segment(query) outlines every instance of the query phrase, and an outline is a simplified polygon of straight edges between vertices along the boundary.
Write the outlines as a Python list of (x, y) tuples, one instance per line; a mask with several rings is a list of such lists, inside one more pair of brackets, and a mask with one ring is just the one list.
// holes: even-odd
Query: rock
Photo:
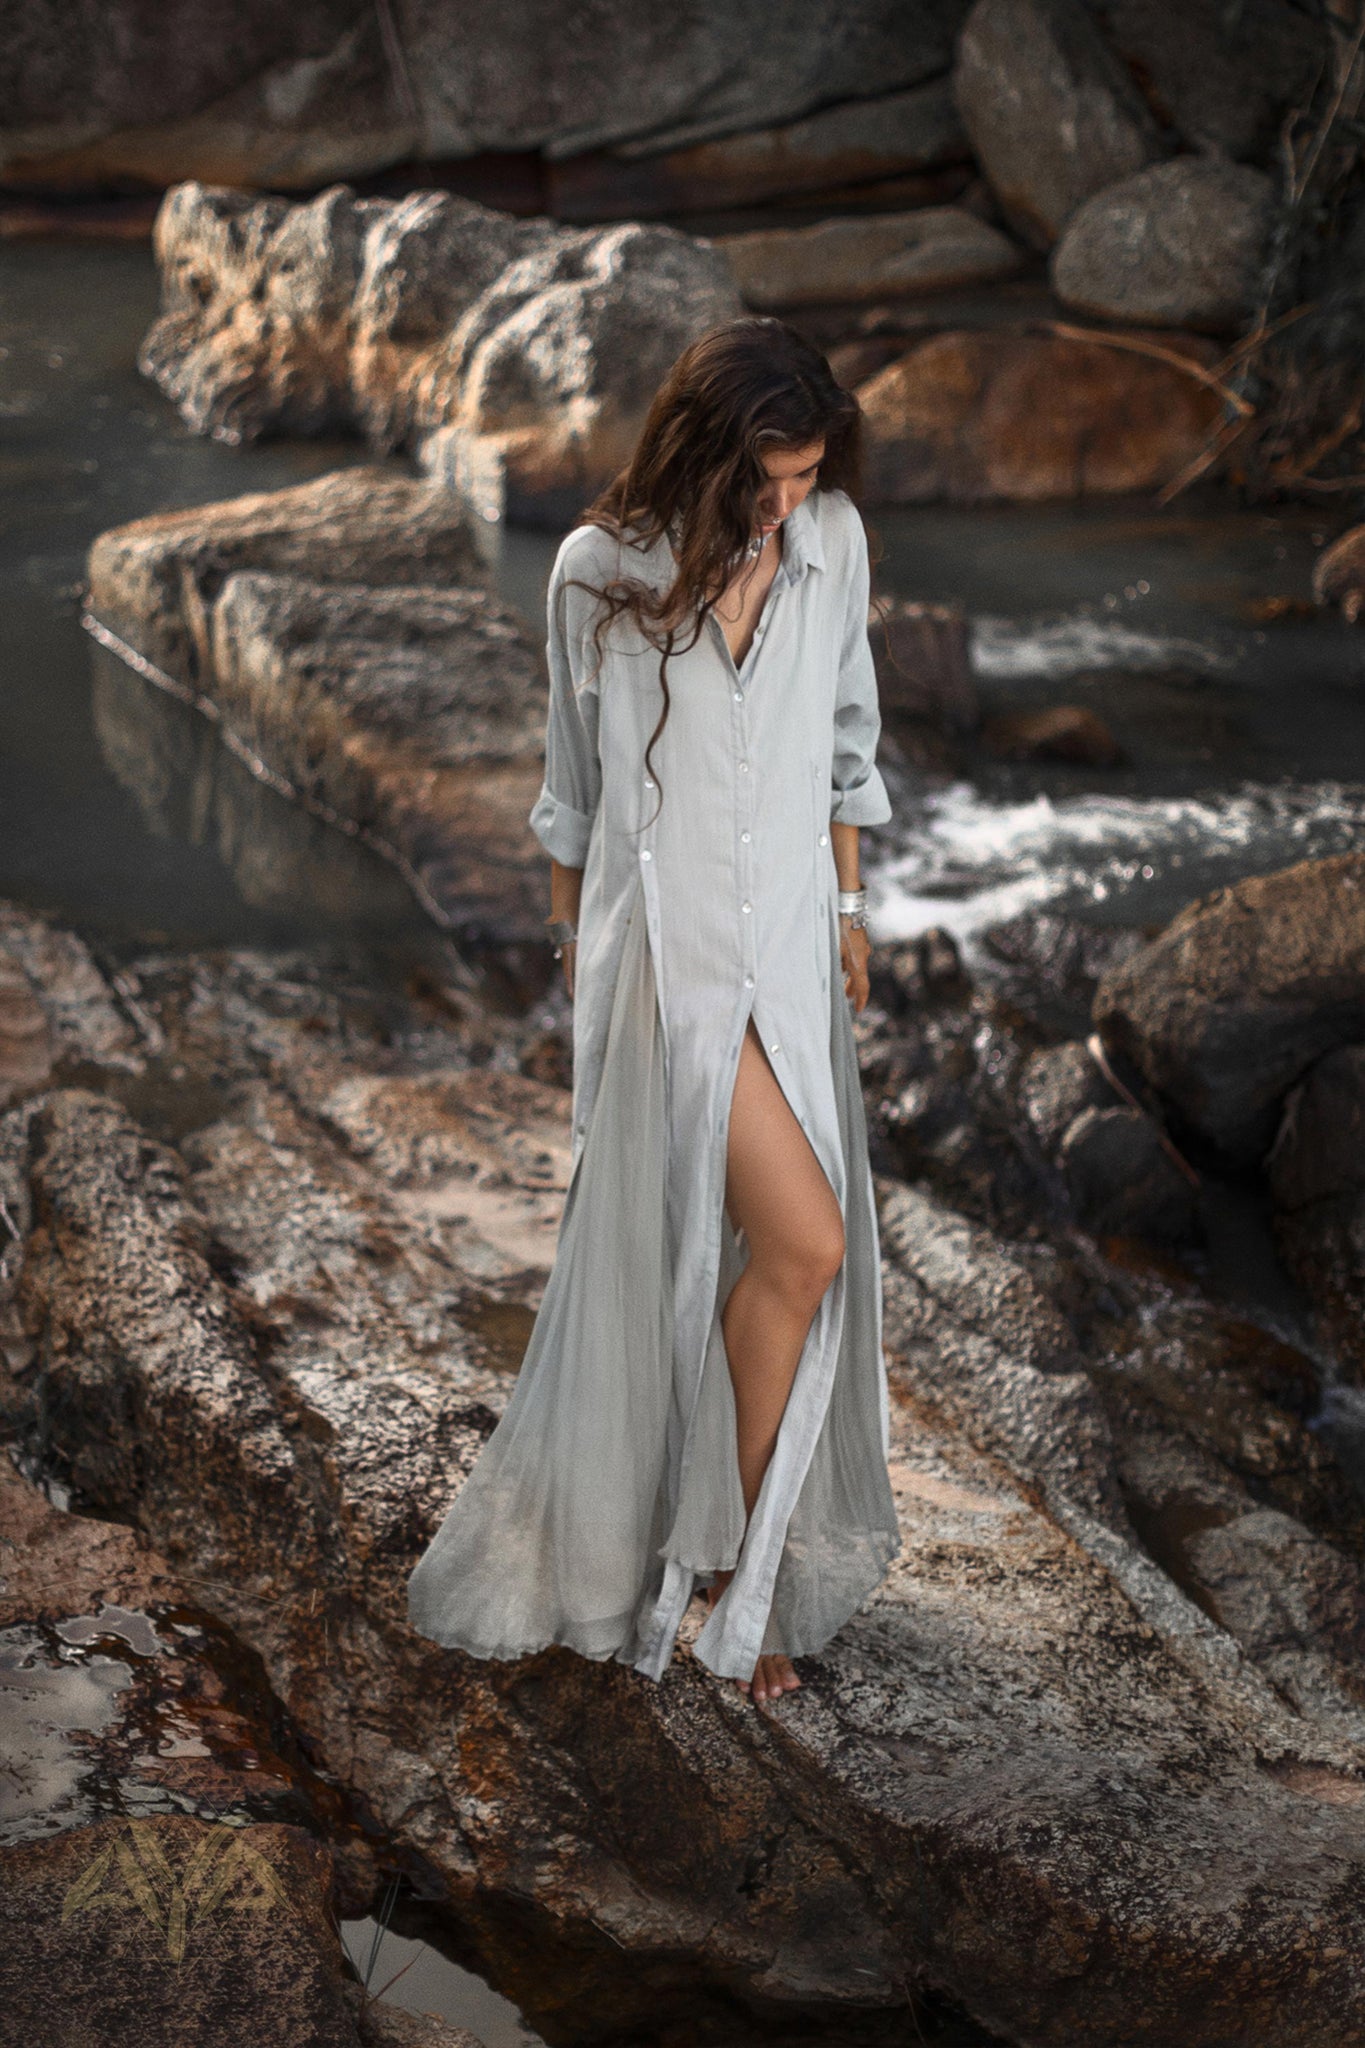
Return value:
[(1042, 759), (1075, 762), (1096, 767), (1115, 766), (1127, 759), (1106, 722), (1088, 706), (1057, 704), (1042, 707), (1000, 713), (986, 721), (982, 731), (983, 743), (992, 751), (1006, 758), (1027, 760)]
[(1349, 623), (1356, 624), (1365, 606), (1365, 523), (1349, 528), (1318, 555), (1313, 567), (1313, 595), (1319, 605), (1336, 604)]
[(800, 120), (765, 129), (739, 133), (664, 154), (587, 153), (551, 162), (547, 167), (548, 209), (558, 220), (600, 220), (754, 205), (766, 199), (854, 186), (965, 163), (970, 154), (946, 74), (904, 90), (821, 108)]
[(903, 1017), (928, 996), (943, 990), (961, 990), (967, 981), (958, 946), (952, 934), (940, 926), (931, 926), (900, 945), (878, 948), (869, 966), (874, 993), (894, 1017)]
[(1068, 1041), (1034, 1050), (1025, 1061), (1017, 1082), (1020, 1105), (1043, 1153), (1050, 1157), (1055, 1156), (1069, 1127), (1087, 1110), (1104, 1110), (1114, 1106), (1115, 1094), (1082, 1041)]
[(52, 1052), (46, 1015), (28, 976), (8, 954), (0, 950), (0, 1108), (45, 1086), (51, 1074)]
[[(84, 1067), (134, 1074), (142, 1070), (145, 1050), (156, 1045), (159, 1031), (128, 998), (131, 992), (107, 981), (83, 942), (75, 934), (18, 905), (0, 901), (0, 954), (9, 988), (9, 1028), (14, 1057), (35, 1077), (42, 1061), (69, 1074)], [(41, 1013), (41, 1030), (32, 1006), (35, 1000)]]
[(475, 543), (467, 508), (434, 486), (380, 467), (364, 466), (334, 472), (301, 485), (153, 515), (107, 531), (94, 540), (87, 563), (89, 605), (96, 615), (173, 678), (192, 683), (211, 674), (211, 612), (230, 574), (243, 568), (320, 582), (363, 583), (368, 585), (479, 586), (487, 580), (486, 563)]
[[(859, 389), (868, 432), (867, 486), (870, 499), (885, 503), (1036, 501), (1148, 490), (1168, 480), (1203, 446), (1220, 413), (1214, 393), (1167, 362), (1093, 342), (1001, 332), (961, 331), (941, 332), (922, 341)], [(1162, 340), (1201, 361), (1194, 337)]]
[(967, 618), (959, 608), (925, 601), (891, 600), (872, 606), (868, 620), (883, 714), (932, 720), (950, 732), (970, 731), (979, 720), (979, 705), (970, 660)]
[(1265, 1163), (1272, 1194), (1278, 1206), (1274, 1235), (1285, 1262), (1317, 1310), (1322, 1336), (1350, 1383), (1365, 1383), (1365, 1111), (1365, 1045), (1348, 1043), (1318, 1059), (1287, 1094), (1278, 1133)]
[(417, 2013), (376, 1999), (365, 2001), (362, 1986), (348, 1981), (343, 1984), (343, 1992), (353, 2012), (363, 2048), (483, 2048), (482, 2041), (467, 2029), (455, 2026), (430, 2012)]
[(0, 145), (5, 185), (42, 191), (95, 188), (131, 178), (157, 188), (190, 175), (276, 190), (314, 189), (331, 177), (357, 176), (395, 164), (544, 149), (553, 157), (632, 140), (652, 150), (797, 119), (820, 107), (911, 87), (947, 71), (963, 4), (950, 0), (906, 14), (891, 0), (859, 0), (835, 18), (815, 0), (803, 0), (786, 12), (778, 35), (761, 5), (707, 5), (667, 23), (618, 0), (595, 16), (591, 57), (572, 21), (543, 3), (456, 21), (430, 0), (392, 15), (357, 8), (347, 0), (309, 0), (286, 17), (252, 0), (221, 37), (188, 20), (169, 25), (130, 0), (115, 0), (98, 55), (48, 0), (26, 11)]
[(1271, 1189), (1281, 1208), (1298, 1209), (1326, 1198), (1365, 1190), (1365, 1045), (1348, 1043), (1315, 1062), (1287, 1094), (1277, 1135), (1265, 1163)]
[(1313, 1062), (1340, 1045), (1365, 1038), (1365, 855), (1349, 854), (1304, 862), (1212, 892), (1188, 905), (1148, 947), (1110, 970), (1097, 989), (1092, 1020), (1108, 1046), (1128, 1057), (1183, 1124), (1239, 1164), (1261, 1161), (1275, 1133), (1284, 1095)]
[(957, 103), (974, 152), (1010, 222), (1033, 246), (1046, 250), (1084, 199), (1142, 168), (1163, 153), (1159, 130), (1122, 63), (1114, 55), (1081, 0), (976, 0), (959, 39), (953, 79)]
[[(502, 1666), (435, 1649), (404, 1624), (404, 1580), (504, 1399), (511, 1375), (480, 1350), (490, 1304), (431, 1204), (478, 1142), (496, 1149), (492, 1075), (439, 1076), (440, 1034), (381, 1010), (362, 1028), (353, 991), (246, 958), (137, 963), (171, 1059), (218, 1074), (224, 1112), (183, 1137), (179, 1161), (108, 1099), (64, 1091), (10, 1113), (7, 1159), (27, 1188), (20, 1292), (34, 1341), (46, 1346), (50, 1438), (102, 1504), (187, 1559), (199, 1595), (250, 1644), (309, 1746), (480, 1969), (548, 2031), (638, 2033), (656, 2025), (661, 1996), (685, 2036), (755, 2042), (773, 2030), (904, 2028), (907, 1991), (919, 2030), (1032, 2037), (1063, 2000), (1062, 2038), (1120, 2039), (1134, 2009), (1151, 2014), (1150, 2037), (1210, 2048), (1233, 2028), (1273, 2039), (1286, 2003), (1327, 2017), (1301, 2048), (1332, 2048), (1365, 2021), (1353, 1959), (1359, 1953), (1359, 1815), (1365, 1744), (1329, 1655), (1349, 1580), (1318, 1610), (1298, 1664), (1253, 1629), (1251, 1653), (1146, 1555), (1127, 1520), (1104, 1365), (1188, 1415), (1187, 1426), (1234, 1445), (1285, 1516), (1291, 1484), (1323, 1501), (1325, 1454), (1300, 1422), (1208, 1393), (1212, 1368), (1231, 1380), (1229, 1333), (1217, 1325), (1200, 1357), (1163, 1291), (1127, 1282), (1122, 1303), (1067, 1309), (1078, 1270), (1047, 1244), (1014, 1245), (906, 1189), (878, 1188), (895, 1225), (887, 1250), (891, 1470), (905, 1545), (885, 1584), (776, 1707), (769, 1742), (734, 1688), (711, 1681), (682, 1647), (661, 1684), (555, 1649)], [(1263, 1653), (1295, 1677), (1319, 1659), (1307, 1714), (1290, 1711), (1257, 1666)], [(1218, 1915), (1187, 1875), (1213, 1858), (1221, 1874)], [(1120, 1939), (1093, 1945), (1095, 1899)], [(1227, 1508), (1260, 1506), (1225, 1472)], [(504, 1154), (510, 1184), (535, 1158)]]
[(303, 205), (190, 182), (169, 191), (156, 221), (155, 244), (163, 280), (163, 307), (139, 351), (139, 365), (173, 400), (194, 430), (237, 443), (271, 431), (358, 430), (380, 451), (410, 446), (431, 474), (466, 495), (486, 518), (532, 514), (567, 524), (629, 455), (655, 389), (683, 346), (742, 309), (723, 258), (711, 244), (659, 225), (564, 230), (545, 220), (522, 221), (445, 193), (360, 200), (343, 184)]
[(766, 229), (722, 238), (718, 242), (746, 304), (760, 310), (809, 304), (875, 301), (891, 296), (932, 292), (1006, 276), (1020, 268), (1022, 253), (1004, 235), (962, 208), (929, 206), (907, 212), (831, 218), (806, 227)]
[(1049, 269), (1055, 291), (1066, 304), (1086, 314), (1115, 321), (1219, 331), (1237, 330), (1250, 314), (1265, 253), (1274, 197), (1273, 181), (1262, 171), (1216, 159), (1184, 157), (1148, 167), (1090, 197), (1072, 214), (1052, 254)]
[(391, 849), (419, 895), (449, 930), (497, 931), (503, 943), (543, 937), (541, 860), (526, 819), (542, 780), (546, 694), (542, 660), (516, 616), (480, 591), (365, 588), (245, 572), (229, 577), (211, 614), (211, 697), (228, 729), (276, 773)]
[(992, 970), (991, 979), (1015, 1005), (1050, 1028), (1083, 1033), (1088, 1030), (1095, 990), (1104, 973), (1113, 965), (1140, 950), (1147, 941), (1139, 930), (1099, 926), (1063, 912), (1031, 910), (985, 929), (980, 936), (986, 954), (1000, 965)]
[(1180, 1241), (1198, 1236), (1198, 1218), (1192, 1186), (1159, 1143), (1158, 1126), (1143, 1111), (1118, 1104), (1085, 1108), (1064, 1132), (1057, 1154), (1076, 1213), (1086, 1228), (1096, 1235), (1133, 1235)]
[(269, 2012), (271, 2037), (284, 2045), (326, 2041), (331, 2048), (362, 2048), (343, 1990), (343, 1954), (332, 1920), (327, 1854), (294, 1826), (264, 1825), (244, 1828), (182, 1815), (109, 1819), (5, 1851), (0, 1903), (0, 1989), (12, 2038), (68, 2042), (96, 2040), (113, 2048), (177, 2048), (188, 2039), (212, 2048), (258, 2036), (263, 2012)]
[(1100, 0), (1096, 10), (1111, 46), (1124, 61), (1159, 119), (1173, 126), (1194, 149), (1241, 159), (1269, 160), (1284, 111), (1307, 100), (1324, 53), (1325, 24), (1285, 0), (1251, 0), (1231, 18), (1218, 0), (1187, 0), (1177, 10), (1162, 0)]

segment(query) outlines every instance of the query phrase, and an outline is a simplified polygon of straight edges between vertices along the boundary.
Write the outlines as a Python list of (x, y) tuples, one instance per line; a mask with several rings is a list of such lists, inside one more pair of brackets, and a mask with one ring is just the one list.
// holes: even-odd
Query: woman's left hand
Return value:
[(850, 925), (845, 919), (840, 918), (841, 960), (845, 978), (845, 992), (857, 1012), (861, 1012), (869, 1000), (870, 990), (868, 967), (871, 945), (865, 928)]

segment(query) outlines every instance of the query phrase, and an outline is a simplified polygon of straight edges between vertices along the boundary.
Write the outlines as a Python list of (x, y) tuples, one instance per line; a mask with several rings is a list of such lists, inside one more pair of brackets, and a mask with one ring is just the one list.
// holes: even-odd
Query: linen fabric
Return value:
[[(554, 1263), (509, 1405), (409, 1580), (409, 1618), (425, 1636), (476, 1655), (510, 1659), (555, 1642), (662, 1677), (692, 1592), (720, 1569), (735, 1569), (692, 1649), (717, 1675), (749, 1679), (760, 1653), (815, 1653), (878, 1585), (901, 1544), (887, 1469), (889, 1425), (877, 1222), (850, 1006), (843, 989), (831, 820), (874, 825), (892, 814), (875, 755), (881, 725), (867, 624), (869, 565), (863, 523), (846, 493), (814, 490), (782, 523), (780, 564), (739, 669), (713, 616), (692, 648), (668, 658), (669, 717), (645, 767), (643, 754), (663, 708), (658, 652), (624, 616), (593, 640), (600, 588), (623, 577), (664, 589), (676, 573), (672, 549), (579, 526), (559, 546), (547, 597), (550, 696), (543, 784), (529, 821), (546, 852), (583, 872), (574, 1002), (572, 1164)], [(751, 1013), (779, 1082), (833, 1188), (845, 1221), (845, 1259), (813, 1319), (748, 1529), (738, 1474), (735, 1407), (719, 1313), (749, 1254), (724, 1205), (729, 1112), (740, 1049)]]

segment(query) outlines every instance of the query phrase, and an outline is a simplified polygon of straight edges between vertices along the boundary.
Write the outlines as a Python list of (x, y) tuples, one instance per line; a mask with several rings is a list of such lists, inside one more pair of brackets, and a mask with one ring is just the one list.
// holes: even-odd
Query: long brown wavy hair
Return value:
[(666, 670), (669, 657), (695, 647), (708, 615), (728, 586), (752, 534), (760, 491), (769, 480), (761, 454), (790, 451), (825, 442), (814, 489), (843, 489), (856, 501), (861, 480), (862, 416), (858, 400), (837, 382), (823, 353), (791, 327), (773, 316), (736, 318), (705, 333), (679, 356), (654, 397), (631, 461), (583, 512), (581, 521), (645, 549), (671, 531), (678, 566), (675, 579), (661, 591), (635, 579), (617, 578), (602, 588), (569, 578), (601, 600), (593, 634), (599, 671), (603, 658), (602, 635), (625, 612), (658, 653), (663, 709), (645, 750), (644, 765), (658, 782), (650, 757), (667, 721), (671, 700)]

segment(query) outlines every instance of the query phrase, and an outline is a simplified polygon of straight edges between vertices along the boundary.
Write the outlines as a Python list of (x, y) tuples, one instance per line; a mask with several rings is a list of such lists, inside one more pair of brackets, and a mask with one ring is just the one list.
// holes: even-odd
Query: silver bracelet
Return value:
[(576, 942), (577, 934), (575, 927), (571, 921), (546, 919), (547, 935), (554, 943), (554, 958), (561, 959), (564, 946)]
[(866, 901), (866, 889), (861, 887), (855, 890), (838, 892), (838, 911), (841, 918), (847, 918), (853, 928), (865, 929), (867, 924)]

